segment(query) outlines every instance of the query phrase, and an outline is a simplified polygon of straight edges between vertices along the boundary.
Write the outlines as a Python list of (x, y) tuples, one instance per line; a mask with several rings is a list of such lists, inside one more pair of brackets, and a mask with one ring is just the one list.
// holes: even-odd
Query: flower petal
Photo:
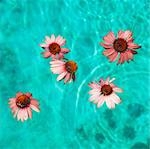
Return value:
[(64, 58), (64, 55), (61, 51), (58, 55), (58, 59), (60, 59)]
[(65, 75), (65, 79), (64, 83), (67, 83), (71, 78), (71, 74), (69, 73), (67, 73), (66, 77)]
[(49, 36), (45, 36), (45, 42), (48, 44), (52, 43), (51, 42), (51, 38)]
[(124, 32), (121, 30), (119, 31), (117, 36), (119, 37), (117, 38), (123, 38)]
[(18, 92), (16, 95), (16, 99), (17, 98), (22, 95), (24, 94), (22, 92)]
[(28, 114), (28, 115), (30, 118), (31, 120), (32, 116), (32, 112), (30, 108), (27, 108)]
[(40, 112), (40, 111), (39, 107), (34, 105), (30, 104), (30, 106), (34, 111), (39, 112)]
[(103, 54), (106, 56), (108, 56), (114, 53), (115, 51), (113, 48), (111, 49), (107, 49), (103, 51)]
[(128, 30), (127, 29), (124, 33), (122, 38), (126, 39), (127, 41), (131, 39), (132, 35), (132, 32)]
[(32, 98), (29, 99), (31, 99), (30, 103), (35, 106), (38, 106), (39, 104), (39, 103), (36, 99)]
[(55, 74), (60, 74), (66, 71), (64, 67), (65, 66), (62, 66), (58, 67), (51, 67), (51, 71)]
[(110, 45), (100, 42), (100, 45), (107, 49), (112, 49), (113, 47), (114, 46)]
[(110, 44), (114, 44), (113, 43), (115, 40), (116, 39), (113, 32), (109, 32), (106, 36), (105, 35), (103, 39), (106, 43)]
[(55, 40), (55, 35), (53, 33), (51, 36), (51, 42), (54, 42)]
[(120, 88), (116, 87), (115, 87), (114, 86), (113, 91), (120, 93), (124, 91)]
[(44, 55), (42, 56), (45, 58), (49, 58), (51, 55), (52, 54), (48, 51), (40, 53)]
[(61, 73), (57, 78), (57, 81), (60, 81), (61, 80), (66, 76), (67, 72), (65, 72)]
[(105, 99), (106, 98), (102, 95), (99, 100), (97, 105), (97, 109), (98, 108), (104, 104)]
[(133, 55), (131, 51), (129, 49), (127, 52), (128, 60), (133, 60)]
[(94, 89), (99, 89), (100, 87), (97, 83), (91, 82), (93, 83), (89, 83), (88, 86)]
[(30, 98), (31, 96), (32, 98), (32, 94), (28, 92), (26, 94), (24, 94)]
[(118, 52), (114, 52), (114, 53), (108, 56), (110, 60), (110, 62), (114, 62), (117, 58), (118, 56)]
[(87, 93), (92, 94), (98, 94), (99, 95), (100, 94), (100, 90), (98, 89), (93, 89), (91, 90)]
[(128, 48), (131, 49), (138, 49), (142, 47), (132, 42), (128, 42)]
[(119, 97), (115, 94), (114, 93), (110, 96), (112, 96), (112, 101), (117, 104), (119, 104), (121, 101)]
[(61, 52), (63, 53), (67, 53), (71, 51), (70, 50), (66, 48), (61, 48)]

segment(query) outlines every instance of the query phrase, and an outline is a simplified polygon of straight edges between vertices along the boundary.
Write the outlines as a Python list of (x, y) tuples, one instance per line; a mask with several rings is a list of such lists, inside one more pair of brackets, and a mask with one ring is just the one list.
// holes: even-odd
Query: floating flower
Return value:
[(78, 67), (76, 63), (74, 61), (68, 60), (64, 61), (66, 60), (54, 60), (50, 62), (51, 71), (55, 74), (59, 74), (58, 78), (57, 76), (57, 81), (61, 81), (59, 80), (65, 79), (64, 82), (65, 83), (69, 82), (69, 83), (75, 80), (75, 72), (76, 72)]
[(64, 57), (64, 53), (65, 54), (69, 52), (70, 52), (70, 50), (66, 48), (62, 48), (61, 46), (64, 46), (66, 42), (66, 40), (62, 37), (60, 35), (57, 37), (55, 37), (52, 33), (51, 37), (46, 36), (45, 43), (39, 45), (46, 51), (41, 53), (43, 54), (44, 58), (47, 58), (52, 57), (52, 59), (60, 59)]
[(14, 116), (15, 119), (16, 115), (19, 121), (20, 119), (23, 123), (23, 121), (28, 119), (29, 117), (31, 120), (32, 116), (32, 112), (31, 108), (32, 109), (37, 112), (40, 112), (39, 105), (38, 101), (33, 98), (32, 99), (32, 94), (30, 93), (23, 94), (22, 92), (19, 92), (17, 93), (15, 98), (10, 98), (9, 101), (10, 107), (12, 110), (12, 112)]
[(115, 36), (113, 32), (109, 32), (103, 39), (105, 43), (101, 42), (100, 44), (106, 49), (103, 53), (104, 55), (110, 59), (110, 62), (115, 62), (118, 57), (119, 54), (120, 56), (118, 62), (118, 64), (122, 64), (126, 61), (129, 62), (129, 60), (133, 60), (133, 55), (138, 53), (137, 52), (136, 49), (138, 49), (142, 47), (132, 42), (134, 41), (134, 40), (132, 36), (132, 32), (128, 30), (124, 32), (120, 30), (118, 33), (117, 38)]
[(88, 93), (92, 95), (91, 96), (89, 100), (90, 101), (96, 104), (98, 108), (103, 105), (104, 102), (106, 102), (106, 104), (111, 110), (111, 108), (115, 108), (115, 104), (119, 104), (121, 101), (117, 94), (116, 95), (117, 91), (119, 93), (123, 92), (123, 90), (119, 88), (112, 83), (115, 79), (116, 78), (114, 78), (110, 80), (110, 78), (108, 77), (105, 82), (102, 78), (98, 83), (95, 83), (93, 82), (89, 84), (89, 88), (90, 87), (93, 89)]

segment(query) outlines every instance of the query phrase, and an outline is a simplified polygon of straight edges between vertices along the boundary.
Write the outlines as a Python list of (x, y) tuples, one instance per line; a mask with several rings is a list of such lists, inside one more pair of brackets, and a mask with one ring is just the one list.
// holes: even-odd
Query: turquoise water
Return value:
[[(149, 9), (150, 2), (147, 0), (56, 0), (1, 0), (0, 3), (0, 149), (148, 149), (150, 142), (149, 113), (150, 115), (149, 96), (149, 61), (150, 51), (149, 53), (150, 33), (149, 28), (150, 22)], [(72, 51), (65, 57), (74, 60), (78, 63), (77, 81), (73, 83), (65, 85), (61, 82), (56, 82), (57, 75), (53, 75), (49, 69), (49, 59), (43, 59), (40, 53), (44, 51), (37, 45), (43, 41), (45, 35), (50, 35), (54, 33), (56, 35), (61, 35), (67, 39), (66, 46)], [(103, 36), (110, 31), (117, 33), (119, 29), (126, 30), (128, 29), (134, 32), (135, 43), (141, 45), (142, 47), (135, 56), (133, 62), (117, 66), (116, 63), (109, 63), (106, 57), (102, 55), (103, 48), (99, 44)], [(123, 102), (113, 110), (109, 110), (105, 105), (98, 109), (88, 101), (89, 96), (88, 93), (89, 89), (88, 84), (90, 81), (97, 80), (101, 77), (106, 78), (107, 76), (116, 77), (115, 83), (125, 91), (120, 96)], [(33, 112), (33, 119), (22, 123), (13, 118), (11, 111), (8, 107), (8, 99), (15, 96), (17, 91), (28, 92), (32, 92), (34, 98), (39, 99), (41, 111), (40, 113)]]

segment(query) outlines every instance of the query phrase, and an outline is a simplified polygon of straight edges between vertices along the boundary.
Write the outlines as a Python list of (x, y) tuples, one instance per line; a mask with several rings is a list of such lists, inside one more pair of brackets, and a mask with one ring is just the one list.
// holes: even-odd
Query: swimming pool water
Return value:
[[(150, 22), (149, 10), (150, 0), (35, 0), (1, 0), (0, 3), (0, 149), (148, 149), (150, 142), (149, 119), (150, 110), (149, 101), (149, 75), (150, 37), (149, 39), (150, 32), (149, 28)], [(50, 59), (44, 59), (41, 55), (42, 49), (37, 45), (43, 41), (45, 35), (58, 34), (62, 35), (67, 41), (66, 47), (72, 51), (66, 57), (76, 61), (78, 65), (77, 77), (76, 82), (64, 85), (63, 82), (56, 82), (57, 75), (53, 75), (49, 69), (49, 63)], [(135, 43), (141, 45), (142, 47), (135, 56), (133, 62), (120, 65), (116, 65), (116, 63), (109, 63), (108, 59), (102, 55), (103, 48), (99, 44), (103, 37), (110, 31), (117, 33), (119, 29), (126, 30), (130, 30), (134, 33)], [(89, 90), (88, 83), (92, 81), (97, 80), (101, 77), (106, 78), (107, 76), (116, 77), (115, 84), (124, 89), (124, 92), (120, 96), (122, 100), (121, 104), (116, 106), (115, 110), (109, 110), (105, 105), (98, 109), (93, 104), (88, 101), (89, 96), (88, 93)], [(15, 96), (18, 91), (26, 92), (28, 91), (32, 92), (34, 98), (39, 99), (41, 111), (40, 113), (33, 112), (33, 118), (23, 123), (14, 119), (8, 106), (8, 99)]]

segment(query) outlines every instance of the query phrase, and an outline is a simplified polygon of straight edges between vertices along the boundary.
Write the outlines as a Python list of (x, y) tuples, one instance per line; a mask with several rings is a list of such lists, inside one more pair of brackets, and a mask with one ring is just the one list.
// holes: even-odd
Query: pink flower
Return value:
[(60, 35), (56, 37), (55, 38), (54, 34), (52, 34), (51, 37), (46, 36), (45, 43), (39, 45), (46, 51), (44, 52), (42, 52), (42, 53), (45, 59), (46, 58), (52, 57), (52, 59), (60, 59), (64, 57), (64, 54), (68, 53), (69, 51), (70, 53), (70, 50), (66, 48), (62, 48), (61, 46), (64, 46), (66, 42), (66, 40), (62, 37)]
[(74, 61), (68, 60), (67, 61), (63, 60), (54, 60), (50, 62), (51, 68), (50, 68), (53, 73), (55, 74), (59, 74), (58, 78), (57, 76), (57, 81), (59, 81), (63, 79), (64, 79), (64, 83), (70, 82), (69, 83), (75, 80), (75, 72), (77, 71), (77, 67), (78, 67), (76, 63)]
[(23, 123), (23, 121), (28, 119), (29, 117), (31, 120), (32, 116), (32, 112), (31, 108), (32, 109), (37, 112), (40, 112), (39, 106), (39, 102), (33, 98), (32, 99), (32, 94), (30, 93), (23, 94), (22, 92), (19, 92), (17, 93), (15, 98), (10, 98), (9, 101), (10, 107), (12, 110), (12, 112), (14, 116), (15, 119), (16, 115), (19, 121), (20, 119)]
[(132, 32), (128, 30), (124, 32), (120, 30), (118, 33), (117, 38), (115, 36), (113, 32), (109, 32), (103, 39), (105, 43), (101, 42), (100, 45), (104, 47), (107, 50), (104, 50), (103, 54), (110, 59), (110, 62), (115, 62), (118, 57), (118, 55), (120, 55), (119, 57), (118, 64), (122, 64), (126, 61), (129, 62), (129, 60), (133, 60), (133, 55), (138, 53), (137, 52), (136, 49), (140, 48), (142, 47), (132, 42), (135, 40), (132, 37)]
[(97, 105), (98, 108), (103, 105), (104, 102), (106, 102), (107, 107), (111, 109), (115, 108), (115, 104), (119, 104), (121, 101), (117, 94), (116, 95), (117, 91), (119, 93), (123, 92), (123, 90), (119, 88), (112, 83), (115, 79), (116, 78), (114, 78), (110, 80), (110, 78), (108, 77), (105, 82), (102, 78), (98, 83), (95, 83), (93, 82), (89, 84), (89, 88), (90, 87), (93, 89), (88, 93), (92, 95), (91, 96), (89, 100), (90, 101)]

